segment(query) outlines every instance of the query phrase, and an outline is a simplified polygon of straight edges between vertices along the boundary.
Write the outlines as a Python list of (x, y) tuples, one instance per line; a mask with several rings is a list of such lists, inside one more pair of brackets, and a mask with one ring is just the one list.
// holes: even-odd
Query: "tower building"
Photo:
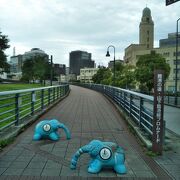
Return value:
[[(176, 58), (175, 60), (176, 54), (176, 33), (170, 33), (168, 34), (168, 38), (164, 39), (160, 39), (159, 43), (159, 47), (154, 48), (153, 44), (154, 40), (154, 23), (151, 16), (151, 10), (147, 7), (143, 9), (141, 21), (139, 27), (139, 44), (131, 44), (127, 47), (125, 49), (124, 61), (126, 64), (130, 64), (136, 66), (136, 62), (137, 62), (140, 56), (147, 54), (151, 54), (152, 51), (158, 54), (161, 54), (166, 60), (166, 61), (170, 66), (170, 74), (168, 78), (165, 83), (165, 91), (174, 91), (175, 89), (175, 82), (176, 62)], [(180, 51), (178, 51), (178, 58), (177, 65), (178, 63), (177, 74), (177, 80), (178, 78), (177, 85), (177, 90), (180, 91), (180, 80), (179, 82), (180, 76), (180, 58), (179, 60), (180, 55)], [(178, 49), (180, 49), (180, 45), (178, 45)]]
[(154, 23), (151, 16), (151, 10), (147, 7), (145, 8), (144, 9), (142, 15), (141, 21), (139, 27), (139, 44), (141, 45), (145, 45), (146, 50), (147, 49), (151, 49), (155, 46), (153, 46), (154, 42)]
[(139, 25), (139, 44), (130, 44), (125, 50), (124, 62), (130, 64), (136, 65), (137, 60), (139, 56), (137, 56), (137, 52), (142, 51), (149, 51), (148, 54), (153, 49), (154, 41), (154, 22), (153, 22), (151, 14), (151, 10), (147, 7), (143, 9), (142, 14), (141, 21)]

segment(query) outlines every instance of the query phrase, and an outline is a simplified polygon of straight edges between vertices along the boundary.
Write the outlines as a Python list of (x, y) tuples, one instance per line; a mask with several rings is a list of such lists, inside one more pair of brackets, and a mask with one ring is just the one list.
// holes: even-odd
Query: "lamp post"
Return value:
[(113, 86), (115, 86), (115, 47), (112, 45), (110, 45), (109, 47), (108, 45), (106, 57), (110, 57), (109, 49), (111, 46), (114, 50), (114, 56), (113, 69)]
[(176, 64), (175, 71), (175, 105), (177, 105), (177, 88), (178, 74), (178, 37), (179, 39), (178, 34), (178, 23), (180, 19), (180, 17), (177, 21), (176, 26), (176, 62), (175, 66)]

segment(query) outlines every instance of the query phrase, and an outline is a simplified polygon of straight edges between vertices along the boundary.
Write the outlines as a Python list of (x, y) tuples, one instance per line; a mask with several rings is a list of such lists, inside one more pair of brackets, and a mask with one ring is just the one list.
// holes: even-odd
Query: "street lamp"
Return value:
[(114, 56), (113, 69), (114, 67), (113, 72), (113, 86), (115, 86), (115, 47), (112, 45), (110, 45), (109, 47), (108, 45), (106, 57), (110, 57), (109, 49), (111, 46), (114, 50)]
[(175, 76), (175, 105), (177, 105), (177, 87), (178, 75), (177, 77), (178, 73), (178, 66), (177, 68), (178, 64), (178, 37), (179, 39), (178, 34), (179, 34), (178, 31), (178, 23), (180, 19), (180, 17), (177, 21), (176, 26), (176, 61)]

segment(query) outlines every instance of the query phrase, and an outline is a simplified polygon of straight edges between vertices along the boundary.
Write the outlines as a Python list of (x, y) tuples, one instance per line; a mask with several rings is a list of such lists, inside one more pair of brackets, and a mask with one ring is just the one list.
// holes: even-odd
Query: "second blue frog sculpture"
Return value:
[(123, 149), (115, 143), (111, 142), (104, 142), (97, 140), (93, 140), (88, 144), (80, 148), (73, 156), (71, 162), (71, 169), (76, 169), (77, 162), (81, 154), (86, 153), (88, 153), (92, 159), (89, 163), (88, 170), (89, 173), (96, 173), (100, 172), (102, 168), (113, 168), (115, 171), (116, 172), (120, 174), (123, 174), (127, 172), (127, 170), (124, 164), (125, 160), (125, 157)]
[(60, 136), (58, 132), (58, 129), (61, 128), (65, 131), (66, 137), (68, 139), (72, 138), (71, 137), (70, 131), (69, 130), (64, 124), (59, 122), (58, 120), (54, 119), (50, 120), (45, 120), (41, 121), (36, 125), (34, 134), (33, 139), (33, 140), (48, 139), (55, 141), (59, 140)]

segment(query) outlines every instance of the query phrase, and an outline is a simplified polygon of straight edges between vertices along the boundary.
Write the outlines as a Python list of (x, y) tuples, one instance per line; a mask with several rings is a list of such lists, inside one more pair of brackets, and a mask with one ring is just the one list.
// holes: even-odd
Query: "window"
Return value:
[[(180, 56), (180, 52), (179, 50), (177, 55)], [(176, 52), (174, 52), (174, 56), (176, 56)]]
[[(177, 64), (180, 65), (180, 59), (178, 59)], [(176, 65), (176, 60), (174, 60), (174, 65)]]
[(164, 52), (163, 55), (165, 57), (169, 57), (170, 53), (168, 52)]
[[(178, 68), (177, 71), (178, 75), (180, 72), (180, 68)], [(174, 69), (173, 72), (176, 73), (176, 69)]]

